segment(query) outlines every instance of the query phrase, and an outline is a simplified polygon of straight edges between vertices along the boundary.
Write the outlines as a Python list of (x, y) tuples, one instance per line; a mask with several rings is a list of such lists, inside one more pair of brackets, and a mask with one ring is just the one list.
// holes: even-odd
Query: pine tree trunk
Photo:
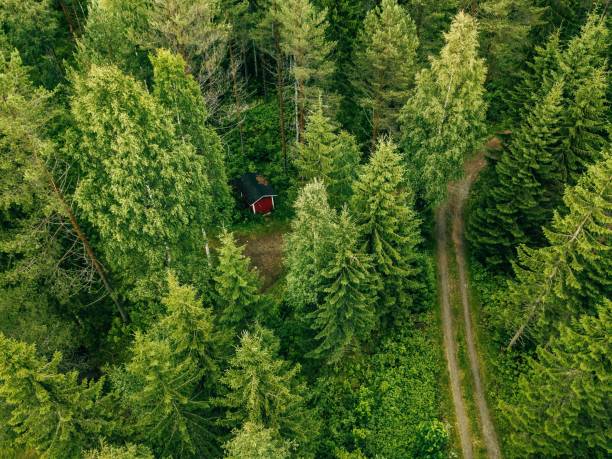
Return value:
[(73, 39), (73, 41), (76, 37), (75, 28), (72, 19), (68, 10), (64, 2), (65, 1), (60, 0), (59, 4), (62, 10), (62, 12), (68, 26), (70, 34)]
[(284, 98), (283, 71), (282, 53), (280, 47), (280, 34), (276, 25), (274, 28), (274, 36), (276, 56), (276, 88), (279, 113), (279, 125), (281, 142), (281, 146), (284, 163), (284, 169), (286, 175), (288, 168), (287, 159), (287, 150), (285, 132), (285, 121)]
[(297, 137), (298, 142), (302, 143), (303, 139), (303, 133), (305, 129), (305, 112), (306, 108), (305, 97), (305, 92), (304, 83), (304, 81), (297, 82), (297, 90), (298, 106), (299, 108), (297, 116), (298, 116), (297, 129), (298, 130)]
[(230, 73), (232, 81), (232, 90), (234, 99), (236, 114), (238, 120), (238, 124), (241, 146), (241, 153), (244, 157), (244, 129), (241, 117), (241, 105), (238, 87), (237, 75), (238, 69), (238, 64), (235, 58), (233, 48), (230, 43), (229, 47), (230, 67)]

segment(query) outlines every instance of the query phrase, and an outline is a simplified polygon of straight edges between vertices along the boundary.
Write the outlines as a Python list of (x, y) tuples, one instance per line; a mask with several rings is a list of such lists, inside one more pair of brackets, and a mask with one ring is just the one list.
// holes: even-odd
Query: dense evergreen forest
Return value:
[[(612, 456), (612, 135), (610, 0), (0, 0), (0, 458), (102, 459), (197, 458), (270, 459), (297, 458), (603, 458)], [(263, 216), (244, 204), (236, 190), (236, 179), (253, 172), (276, 192), (273, 212)], [(461, 320), (459, 284), (476, 338), (455, 330), (454, 352), (443, 339), (445, 294), (457, 327)], [(440, 225), (446, 215), (442, 208), (464, 228), (468, 278), (448, 287), (445, 276), (463, 278), (461, 234)], [(463, 171), (468, 161), (481, 161), (478, 169)]]

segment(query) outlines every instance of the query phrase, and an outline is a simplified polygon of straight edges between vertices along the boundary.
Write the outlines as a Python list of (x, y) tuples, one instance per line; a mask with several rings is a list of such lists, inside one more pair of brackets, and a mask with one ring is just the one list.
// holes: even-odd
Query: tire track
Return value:
[(461, 392), (460, 374), (457, 359), (457, 348), (453, 331), (453, 321), (450, 294), (450, 285), (447, 229), (449, 216), (451, 220), (453, 242), (458, 276), (457, 281), (461, 299), (464, 331), (471, 376), (473, 381), (475, 403), (478, 409), (480, 425), (486, 448), (488, 457), (492, 459), (502, 459), (495, 428), (491, 419), (481, 375), (480, 361), (476, 346), (473, 327), (472, 327), (467, 264), (465, 255), (464, 240), (465, 225), (463, 216), (465, 203), (468, 197), (471, 186), (480, 171), (485, 165), (484, 155), (480, 154), (466, 163), (464, 179), (449, 186), (448, 200), (436, 211), (438, 273), (445, 351), (448, 366), (451, 389), (463, 455), (464, 459), (473, 459), (472, 439), (464, 401)]

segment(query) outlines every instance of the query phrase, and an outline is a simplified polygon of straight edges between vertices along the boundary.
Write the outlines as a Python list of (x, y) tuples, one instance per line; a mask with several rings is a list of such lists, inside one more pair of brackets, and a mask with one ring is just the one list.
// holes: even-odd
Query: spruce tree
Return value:
[(206, 170), (213, 203), (212, 219), (214, 223), (221, 223), (229, 218), (233, 202), (228, 183), (224, 158), (224, 150), (219, 136), (207, 123), (208, 115), (204, 99), (201, 93), (200, 87), (194, 77), (187, 73), (185, 61), (181, 57), (166, 50), (160, 49), (155, 56), (150, 57), (153, 66), (154, 82), (153, 94), (159, 103), (170, 112), (174, 123), (177, 136), (185, 142), (194, 146), (197, 154), (202, 156)]
[(371, 121), (372, 127), (371, 139), (374, 146), (380, 133), (396, 133), (399, 112), (408, 99), (410, 89), (413, 84), (416, 71), (416, 52), (419, 42), (416, 33), (416, 26), (405, 8), (397, 3), (397, 0), (383, 0), (381, 4), (367, 13), (362, 30), (359, 35), (354, 58), (355, 64), (355, 74), (353, 83), (359, 95), (359, 105), (368, 112), (368, 117)]
[(558, 338), (554, 338), (549, 344), (538, 348), (537, 358), (529, 360), (527, 371), (520, 377), (516, 400), (501, 406), (512, 428), (509, 438), (510, 445), (518, 457), (555, 457), (600, 458), (609, 456), (612, 439), (610, 428), (612, 421), (611, 397), (612, 341), (612, 303), (608, 298), (599, 306), (596, 316), (582, 316), (579, 320), (561, 327)]
[(315, 180), (304, 187), (300, 192), (295, 203), (295, 216), (291, 224), (291, 231), (286, 239), (285, 252), (285, 264), (287, 268), (287, 287), (286, 292), (289, 303), (298, 310), (314, 305), (319, 302), (324, 284), (323, 267), (328, 265), (333, 253), (333, 233), (336, 220), (336, 212), (329, 207), (326, 190), (323, 183)]
[(296, 132), (297, 141), (301, 142), (306, 120), (306, 116), (312, 106), (316, 103), (316, 99), (320, 91), (324, 91), (330, 89), (331, 79), (335, 66), (331, 54), (335, 45), (326, 38), (328, 25), (326, 17), (326, 10), (317, 11), (310, 0), (276, 0), (275, 19), (279, 26), (280, 32), (280, 45), (283, 53), (291, 59), (290, 70), (294, 85), (294, 97)]
[(215, 380), (219, 371), (216, 361), (216, 356), (218, 348), (218, 336), (215, 329), (212, 309), (204, 307), (201, 299), (198, 299), (195, 289), (188, 285), (180, 285), (174, 274), (168, 273), (168, 293), (162, 300), (166, 312), (158, 327), (160, 334), (169, 341), (175, 354), (181, 358), (190, 358), (204, 373), (204, 377), (208, 380)]
[(486, 68), (484, 60), (478, 57), (477, 22), (470, 16), (461, 11), (454, 19), (449, 32), (445, 34), (445, 45), (438, 56), (431, 59), (430, 67), (417, 74), (415, 91), (402, 110), (401, 117), (403, 149), (411, 174), (411, 180), (419, 194), (423, 196), (429, 204), (434, 205), (441, 201), (445, 195), (447, 183), (460, 177), (463, 171), (462, 165), (465, 158), (476, 150), (484, 134), (484, 123), (487, 107), (484, 97), (484, 87)]
[(528, 332), (539, 343), (544, 344), (558, 323), (567, 323), (579, 314), (594, 314), (593, 306), (609, 295), (612, 284), (608, 275), (612, 267), (610, 255), (612, 197), (610, 179), (612, 175), (612, 154), (609, 149), (602, 153), (604, 159), (589, 168), (576, 186), (567, 188), (564, 195), (564, 202), (568, 210), (565, 214), (556, 213), (551, 228), (545, 231), (549, 246), (538, 249), (520, 247), (518, 262), (514, 265), (516, 278), (510, 285), (510, 307), (508, 314), (512, 318), (508, 321), (517, 328), (509, 346), (515, 345)]
[(340, 131), (330, 118), (324, 114), (322, 100), (320, 99), (314, 111), (309, 115), (304, 133), (303, 144), (298, 144), (295, 162), (300, 176), (303, 181), (308, 182), (314, 179), (320, 179), (325, 183), (328, 193), (330, 205), (335, 208), (342, 206), (350, 196), (352, 183), (355, 178), (360, 159), (360, 152), (354, 137), (345, 131)]
[(560, 57), (562, 52), (559, 32), (555, 31), (549, 35), (544, 46), (535, 46), (533, 59), (526, 64), (526, 68), (519, 73), (520, 79), (514, 91), (510, 91), (509, 106), (509, 113), (514, 122), (520, 122), (522, 116), (532, 108), (540, 99), (542, 95), (547, 93), (551, 87), (560, 77), (559, 65)]
[(351, 203), (352, 212), (358, 227), (365, 252), (371, 255), (374, 271), (382, 278), (381, 299), (377, 311), (380, 316), (401, 318), (412, 305), (412, 294), (420, 287), (417, 280), (422, 267), (417, 248), (421, 241), (419, 226), (421, 222), (412, 207), (413, 196), (406, 182), (405, 171), (401, 158), (397, 152), (397, 148), (391, 141), (382, 139), (379, 143), (368, 164), (364, 166), (353, 188), (353, 197)]
[(374, 272), (370, 256), (360, 252), (357, 228), (348, 213), (345, 207), (339, 217), (338, 224), (335, 230), (333, 245), (335, 253), (328, 266), (324, 267), (322, 275), (328, 286), (324, 289), (323, 301), (313, 314), (313, 327), (318, 333), (315, 338), (320, 341), (319, 346), (312, 352), (312, 356), (324, 358), (329, 364), (336, 364), (354, 349), (359, 350), (359, 345), (367, 339), (375, 324), (374, 304), (376, 300), (376, 290), (379, 280)]
[(298, 380), (299, 365), (292, 366), (278, 357), (279, 343), (277, 338), (269, 331), (257, 325), (253, 332), (243, 331), (234, 357), (230, 359), (230, 366), (221, 379), (228, 389), (228, 393), (220, 403), (227, 408), (227, 422), (231, 425), (239, 425), (249, 422), (257, 424), (265, 428), (278, 431), (281, 437), (296, 442), (302, 452), (310, 446), (306, 443), (317, 437), (317, 426), (302, 394), (307, 392), (306, 386)]
[(202, 457), (214, 453), (217, 449), (205, 415), (208, 404), (198, 399), (196, 390), (203, 373), (191, 358), (182, 358), (176, 354), (169, 340), (157, 338), (137, 332), (132, 348), (132, 359), (122, 367), (114, 369), (111, 373), (111, 381), (123, 409), (121, 415), (124, 421), (123, 432), (127, 437), (150, 447), (156, 455), (180, 457)]
[(514, 78), (517, 74), (533, 45), (533, 31), (543, 23), (542, 16), (546, 9), (529, 0), (485, 0), (472, 3), (477, 4), (477, 15), (482, 33), (481, 41), (483, 52), (490, 70), (489, 80), (496, 87), (506, 89), (515, 82)]
[(597, 155), (609, 139), (609, 103), (607, 99), (608, 81), (608, 65), (605, 57), (608, 32), (605, 22), (600, 20), (597, 15), (591, 15), (578, 35), (570, 40), (562, 50), (559, 43), (559, 32), (552, 33), (545, 48), (538, 48), (533, 63), (529, 64), (529, 71), (522, 74), (523, 80), (514, 95), (515, 100), (512, 104), (514, 116), (528, 112), (550, 89), (556, 80), (563, 79), (564, 83), (561, 134), (563, 146), (559, 153), (559, 159), (564, 183), (575, 184), (587, 167), (598, 159)]
[(260, 315), (261, 300), (259, 296), (259, 282), (257, 274), (250, 267), (250, 259), (244, 256), (244, 247), (237, 245), (232, 233), (224, 230), (221, 236), (221, 246), (219, 250), (218, 261), (214, 276), (214, 286), (216, 294), (217, 304), (220, 310), (219, 319), (220, 323), (227, 327), (243, 327), (249, 322)]
[[(73, 98), (71, 104), (75, 127), (68, 136), (67, 159), (76, 163), (80, 179), (75, 191), (75, 200), (83, 215), (100, 235), (100, 244), (109, 267), (122, 275), (127, 284), (146, 282), (157, 272), (162, 273), (167, 268), (176, 269), (179, 274), (187, 273), (191, 276), (198, 276), (206, 266), (202, 251), (204, 244), (202, 233), (211, 223), (211, 199), (204, 158), (196, 154), (194, 147), (178, 139), (171, 119), (163, 108), (141, 84), (113, 67), (93, 67), (87, 74), (75, 77)], [(150, 294), (152, 289), (148, 287), (130, 292), (132, 296)]]
[(286, 459), (290, 457), (290, 445), (278, 438), (278, 434), (272, 429), (263, 427), (259, 424), (247, 422), (239, 429), (234, 432), (234, 437), (224, 445), (225, 453), (224, 459)]
[(43, 457), (55, 457), (78, 458), (82, 449), (91, 446), (95, 438), (103, 429), (106, 415), (101, 407), (101, 396), (104, 379), (95, 382), (85, 379), (81, 381), (76, 371), (65, 373), (60, 372), (59, 368), (62, 358), (61, 352), (56, 353), (50, 361), (37, 355), (35, 345), (28, 344), (6, 337), (0, 332), (0, 404), (4, 405), (9, 411), (0, 411), (6, 418), (0, 419), (0, 423), (10, 430), (15, 447), (34, 450)]
[(511, 143), (495, 166), (495, 181), (485, 190), (481, 201), (475, 205), (470, 220), (469, 238), (478, 255), (492, 265), (502, 266), (514, 257), (515, 249), (519, 244), (542, 245), (543, 239), (542, 226), (550, 221), (553, 211), (559, 204), (563, 183), (558, 158), (561, 146), (560, 136), (563, 82), (557, 82), (546, 96), (533, 109), (527, 116), (520, 128), (513, 134)]

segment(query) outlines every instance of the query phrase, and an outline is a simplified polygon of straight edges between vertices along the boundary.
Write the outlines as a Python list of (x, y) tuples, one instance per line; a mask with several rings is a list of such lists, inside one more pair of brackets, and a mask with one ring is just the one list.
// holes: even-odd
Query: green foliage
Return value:
[(251, 332), (243, 331), (235, 356), (230, 359), (230, 368), (226, 371), (221, 380), (228, 388), (228, 393), (220, 403), (227, 408), (227, 422), (233, 425), (251, 422), (268, 429), (277, 430), (282, 437), (297, 443), (302, 451), (308, 451), (309, 445), (317, 436), (317, 425), (311, 411), (307, 408), (303, 394), (307, 391), (306, 385), (298, 380), (299, 365), (292, 366), (278, 357), (279, 342), (270, 331), (258, 326)]
[(223, 74), (224, 70), (221, 65), (227, 51), (227, 44), (231, 27), (226, 23), (220, 0), (153, 0), (148, 3), (146, 16), (148, 27), (145, 34), (141, 38), (143, 45), (149, 48), (168, 48), (175, 54), (180, 55), (186, 64), (185, 70), (192, 74), (202, 85), (202, 92), (208, 108), (213, 112), (217, 109), (221, 95), (227, 91), (228, 80)]
[(494, 265), (505, 264), (514, 257), (514, 249), (519, 244), (540, 245), (544, 242), (540, 227), (549, 222), (553, 211), (561, 202), (561, 189), (566, 184), (575, 184), (587, 167), (601, 157), (600, 152), (609, 141), (610, 126), (606, 96), (607, 87), (606, 64), (602, 57), (607, 34), (605, 25), (592, 15), (579, 36), (570, 41), (565, 49), (560, 50), (558, 34), (553, 34), (544, 48), (540, 48), (517, 94), (526, 101), (517, 111), (522, 115), (520, 128), (513, 136), (509, 150), (496, 165), (490, 183), (483, 191), (480, 203), (476, 205), (470, 223), (471, 239), (481, 258)]
[(461, 0), (439, 0), (435, 2), (431, 2), (419, 0), (402, 0), (401, 4), (405, 6), (415, 23), (420, 44), (417, 50), (420, 62), (427, 62), (429, 56), (437, 54), (444, 45), (444, 31), (448, 29), (454, 16), (460, 7)]
[(197, 153), (203, 157), (211, 192), (213, 204), (212, 221), (216, 223), (221, 223), (226, 220), (231, 212), (232, 202), (224, 162), (224, 152), (220, 137), (207, 124), (208, 115), (204, 99), (199, 86), (195, 79), (187, 73), (185, 61), (178, 55), (173, 54), (166, 50), (158, 50), (155, 56), (151, 56), (154, 78), (154, 89), (153, 94), (159, 102), (171, 115), (175, 125), (177, 136), (185, 142), (194, 146)]
[(250, 267), (250, 259), (243, 255), (244, 247), (237, 245), (232, 233), (225, 230), (221, 236), (221, 245), (218, 256), (218, 264), (216, 268), (214, 278), (217, 304), (220, 310), (219, 317), (220, 323), (226, 327), (241, 328), (238, 331), (261, 314), (262, 300), (259, 296), (259, 280), (257, 274)]
[(140, 445), (128, 444), (124, 446), (114, 446), (103, 442), (100, 448), (96, 450), (92, 450), (85, 453), (85, 459), (154, 459), (154, 457), (149, 449)]
[(535, 4), (530, 0), (486, 0), (478, 2), (478, 16), (481, 33), (481, 41), (483, 53), (489, 67), (489, 81), (498, 89), (508, 90), (514, 86), (518, 72), (533, 46), (533, 31), (542, 24), (542, 16), (546, 9)]
[(448, 427), (438, 420), (434, 420), (428, 423), (421, 423), (417, 428), (417, 438), (415, 448), (415, 458), (440, 459), (445, 459), (448, 455), (448, 449), (450, 437)]
[(31, 68), (31, 75), (35, 84), (51, 88), (58, 84), (63, 79), (64, 71), (61, 65), (63, 59), (68, 59), (72, 50), (70, 38), (62, 26), (59, 15), (55, 8), (53, 0), (1, 0), (0, 5), (0, 48), (10, 49), (17, 48), (25, 64)]
[(368, 112), (372, 125), (372, 143), (376, 142), (380, 132), (396, 133), (399, 112), (408, 99), (410, 89), (413, 84), (416, 71), (416, 52), (419, 42), (416, 33), (416, 26), (405, 8), (397, 4), (397, 0), (383, 0), (380, 6), (367, 13), (362, 30), (359, 34), (355, 54), (355, 76), (353, 82), (359, 96), (359, 105)]
[(318, 331), (316, 339), (321, 341), (317, 349), (312, 352), (313, 356), (324, 357), (328, 363), (337, 364), (351, 352), (359, 351), (360, 344), (367, 339), (375, 324), (375, 313), (374, 308), (379, 280), (372, 266), (371, 257), (360, 251), (358, 231), (345, 206), (339, 218), (332, 243), (335, 253), (328, 266), (323, 267), (322, 275), (327, 286), (324, 290), (324, 299), (313, 314), (313, 328)]
[(178, 457), (200, 457), (217, 451), (207, 421), (203, 414), (208, 404), (196, 398), (196, 388), (202, 376), (202, 372), (191, 358), (182, 358), (176, 354), (169, 340), (156, 338), (137, 332), (132, 349), (132, 359), (122, 367), (114, 369), (111, 373), (111, 380), (123, 410), (121, 430), (125, 436), (150, 447), (158, 455), (174, 455)]
[(553, 338), (549, 344), (538, 348), (537, 359), (530, 359), (527, 371), (519, 380), (518, 399), (513, 405), (505, 404), (503, 408), (513, 428), (510, 439), (515, 457), (556, 457), (601, 458), (609, 456), (612, 438), (609, 428), (612, 421), (610, 408), (612, 363), (612, 302), (607, 300), (598, 307), (597, 316), (583, 316), (569, 325), (560, 327), (558, 338)]
[(530, 112), (517, 132), (513, 134), (511, 143), (495, 166), (494, 182), (484, 192), (481, 202), (476, 205), (470, 219), (469, 237), (473, 246), (477, 248), (477, 255), (492, 265), (503, 265), (514, 257), (515, 247), (520, 244), (541, 245), (543, 241), (542, 226), (550, 221), (554, 209), (558, 206), (563, 183), (557, 159), (561, 146), (560, 132), (563, 83), (560, 81), (555, 84), (547, 95)]
[(204, 269), (202, 231), (209, 226), (211, 218), (211, 199), (204, 158), (196, 153), (192, 145), (177, 139), (170, 117), (143, 85), (114, 67), (94, 67), (85, 75), (75, 77), (72, 111), (75, 127), (69, 138), (68, 159), (77, 163), (80, 177), (75, 193), (75, 200), (82, 214), (99, 234), (101, 249), (110, 268), (127, 283), (148, 282), (151, 275), (166, 268), (176, 269), (180, 274), (199, 275)]
[(297, 144), (297, 157), (294, 161), (301, 179), (306, 182), (316, 179), (322, 180), (326, 186), (331, 207), (339, 208), (350, 198), (352, 182), (355, 178), (360, 159), (360, 151), (353, 136), (344, 131), (339, 131), (336, 125), (323, 113), (323, 103), (321, 97), (314, 110), (308, 117), (302, 144)]
[(462, 165), (465, 158), (475, 151), (482, 139), (485, 130), (484, 121), (487, 108), (484, 98), (484, 83), (486, 75), (485, 61), (478, 56), (477, 22), (470, 16), (461, 11), (454, 19), (449, 32), (445, 34), (445, 45), (438, 56), (431, 59), (430, 67), (417, 73), (415, 92), (409, 99), (402, 111), (401, 118), (403, 145), (403, 151), (411, 172), (411, 181), (420, 195), (432, 206), (440, 202), (445, 195), (447, 182), (458, 179), (462, 174)]
[(526, 327), (532, 328), (538, 343), (545, 343), (558, 324), (567, 323), (579, 314), (594, 313), (594, 306), (609, 294), (611, 283), (608, 273), (612, 270), (610, 255), (612, 196), (610, 186), (610, 177), (612, 173), (612, 155), (609, 149), (604, 152), (604, 159), (589, 168), (576, 186), (567, 188), (564, 195), (564, 201), (568, 210), (565, 214), (555, 213), (551, 228), (544, 231), (549, 245), (539, 249), (519, 247), (519, 259), (515, 266), (516, 281), (510, 284), (510, 315), (518, 328), (512, 343), (522, 337)]
[(415, 307), (412, 296), (421, 287), (417, 280), (422, 269), (422, 261), (416, 247), (421, 243), (420, 228), (421, 221), (412, 207), (413, 195), (406, 182), (404, 166), (395, 146), (392, 142), (384, 139), (379, 142), (368, 164), (363, 167), (353, 187), (352, 212), (358, 227), (365, 252), (371, 256), (374, 269), (382, 281), (380, 293), (381, 300), (377, 306), (378, 317), (403, 319), (410, 307)]
[(337, 214), (329, 206), (325, 186), (320, 182), (315, 180), (301, 190), (295, 203), (295, 216), (291, 224), (291, 233), (286, 237), (285, 260), (287, 271), (287, 283), (286, 292), (287, 298), (292, 307), (299, 311), (306, 307), (319, 303), (325, 283), (322, 273), (324, 266), (328, 266), (334, 252), (332, 237)]
[(202, 305), (202, 300), (198, 299), (194, 288), (187, 285), (181, 285), (173, 274), (168, 273), (168, 294), (161, 300), (167, 311), (157, 327), (160, 335), (168, 339), (175, 354), (180, 358), (190, 358), (200, 369), (204, 370), (207, 380), (215, 380), (218, 375), (219, 370), (215, 360), (220, 340), (214, 325), (213, 312), (211, 308), (207, 308)]
[[(105, 413), (101, 412), (101, 392), (104, 380), (94, 382), (85, 379), (81, 381), (76, 371), (63, 374), (58, 370), (62, 357), (61, 353), (56, 353), (51, 360), (36, 356), (36, 347), (4, 336), (0, 332), (0, 402), (7, 405), (8, 411), (0, 411), (4, 418), (0, 420), (0, 424), (5, 425), (10, 431), (14, 447), (31, 448), (45, 458), (64, 457), (69, 458), (78, 457), (81, 449), (90, 446), (93, 438), (103, 430)], [(0, 437), (0, 445), (4, 441)]]
[(86, 289), (86, 269), (82, 264), (78, 250), (71, 250), (68, 241), (75, 242), (69, 224), (52, 186), (48, 163), (53, 164), (52, 155), (55, 145), (49, 138), (49, 125), (57, 112), (50, 100), (53, 94), (32, 85), (18, 53), (0, 54), (0, 329), (7, 335), (31, 343), (37, 343), (40, 352), (49, 357), (58, 349), (68, 356), (79, 344), (80, 335), (65, 315), (82, 309), (74, 297)]
[(278, 438), (278, 434), (273, 430), (252, 422), (246, 422), (240, 430), (235, 431), (234, 437), (223, 446), (227, 453), (223, 456), (227, 459), (286, 459), (290, 457), (290, 450), (289, 445)]
[(141, 42), (141, 38), (147, 30), (147, 0), (92, 0), (88, 7), (87, 21), (83, 34), (78, 41), (78, 51), (76, 55), (77, 66), (81, 72), (87, 72), (92, 65), (100, 66), (113, 65), (125, 72), (139, 79), (146, 79), (152, 76), (146, 49)]
[(329, 89), (335, 66), (331, 56), (335, 44), (326, 38), (326, 34), (328, 26), (325, 10), (318, 12), (309, 0), (276, 0), (274, 18), (280, 27), (280, 45), (284, 54), (290, 58), (291, 62), (290, 72), (295, 85), (295, 95), (294, 100), (298, 140), (301, 140), (305, 124), (306, 114), (315, 103), (320, 91), (325, 91)]
[(442, 439), (441, 426), (437, 423), (439, 403), (439, 380), (443, 365), (442, 356), (437, 347), (438, 338), (432, 313), (414, 317), (415, 322), (387, 336), (371, 356), (347, 368), (345, 373), (320, 377), (315, 390), (322, 416), (326, 421), (321, 437), (320, 456), (327, 457), (342, 448), (348, 451), (361, 451), (365, 455), (338, 456), (353, 458), (382, 456), (390, 458), (423, 457), (417, 455), (429, 450), (432, 458), (439, 454), (447, 458), (447, 445)]

